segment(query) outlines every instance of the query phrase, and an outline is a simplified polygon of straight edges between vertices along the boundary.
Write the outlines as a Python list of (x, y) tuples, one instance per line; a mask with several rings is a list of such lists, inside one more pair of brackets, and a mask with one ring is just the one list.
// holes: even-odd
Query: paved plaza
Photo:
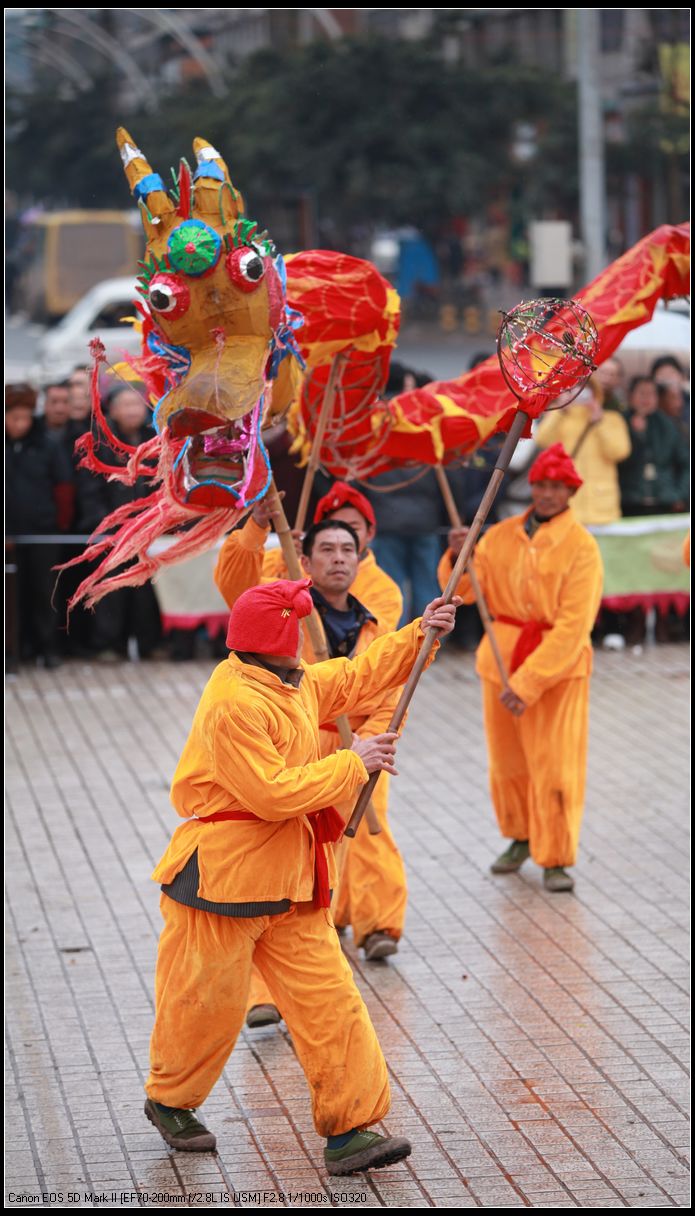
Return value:
[(127, 664), (106, 668), (73, 663), (54, 673), (25, 669), (9, 683), (7, 721), (7, 1054), (6, 1201), (9, 1206), (295, 1207), (687, 1207), (687, 988), (688, 652), (684, 645), (595, 655), (588, 793), (575, 895), (544, 893), (540, 871), (529, 862), (519, 876), (493, 877), (487, 867), (501, 847), (488, 798), (479, 692), (471, 657), (449, 649), (425, 676), (408, 720), (392, 797), (392, 822), (408, 868), (411, 899), (401, 953), (387, 963), (366, 964), (349, 941), (345, 946), (389, 1062), (394, 1103), (385, 1127), (413, 1140), (411, 1159), (374, 1175), (328, 1180), (322, 1169), (322, 1143), (313, 1132), (307, 1088), (287, 1033), (274, 1028), (244, 1032), (201, 1117), (218, 1136), (219, 1155), (171, 1154), (142, 1111), (153, 1010), (153, 973), (160, 922), (158, 888), (148, 877), (178, 820), (168, 802), (168, 784), (211, 664)]

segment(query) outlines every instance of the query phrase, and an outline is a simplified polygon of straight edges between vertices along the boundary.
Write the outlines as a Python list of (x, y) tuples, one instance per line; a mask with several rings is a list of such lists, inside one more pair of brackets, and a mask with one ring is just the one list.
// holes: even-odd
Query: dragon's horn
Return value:
[(192, 143), (198, 165), (193, 176), (197, 186), (195, 198), (196, 210), (206, 212), (216, 212), (225, 221), (236, 220), (244, 210), (244, 202), (242, 196), (234, 187), (226, 164), (217, 150), (206, 140), (197, 136)]
[(178, 180), (179, 200), (177, 210), (178, 214), (185, 219), (190, 219), (192, 214), (192, 180), (190, 168), (184, 157), (180, 160)]
[(143, 223), (149, 236), (150, 230), (147, 223), (157, 225), (161, 217), (171, 214), (174, 210), (174, 205), (167, 193), (163, 182), (159, 175), (153, 172), (150, 165), (126, 129), (121, 127), (116, 131), (116, 138), (128, 183), (143, 212)]

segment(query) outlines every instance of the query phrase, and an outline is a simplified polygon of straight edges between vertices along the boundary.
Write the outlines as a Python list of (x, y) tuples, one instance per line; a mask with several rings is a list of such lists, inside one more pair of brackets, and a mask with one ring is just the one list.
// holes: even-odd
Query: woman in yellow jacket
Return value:
[(329, 1174), (385, 1166), (410, 1154), (410, 1143), (363, 1130), (386, 1116), (390, 1101), (386, 1066), (369, 1016), (339, 944), (329, 909), (329, 892), (336, 879), (332, 847), (345, 826), (333, 804), (353, 800), (372, 771), (394, 772), (395, 734), (386, 733), (324, 758), (319, 757), (318, 724), (341, 713), (360, 713), (380, 689), (399, 686), (408, 676), (428, 626), (448, 633), (453, 626), (454, 608), (434, 600), (419, 621), (376, 641), (360, 658), (302, 666), (299, 620), (313, 608), (305, 582), (281, 581), (252, 589), (238, 599), (229, 621), (230, 657), (216, 668), (203, 693), (171, 786), (172, 803), (183, 820), (152, 877), (162, 884), (161, 908), (165, 923), (160, 940), (156, 976), (156, 1018), (151, 1043), (145, 1113), (171, 1147), (187, 1151), (211, 1151), (216, 1139), (193, 1115), (218, 1080), (244, 1020), (252, 960), (258, 964), (275, 1000), (282, 1008), (311, 1091), (315, 1128), (327, 1140), (325, 1158)]
[[(516, 871), (530, 855), (544, 870), (544, 885), (551, 891), (572, 890), (575, 881), (564, 869), (575, 863), (584, 798), (588, 736), (588, 701), (592, 656), (590, 634), (599, 606), (602, 584), (602, 563), (597, 543), (568, 507), (581, 482), (574, 465), (559, 443), (537, 458), (530, 472), (532, 509), (492, 526), (475, 547), (475, 568), (494, 622), (494, 629), (509, 679), (505, 690), (487, 636), (482, 639), (477, 655), (477, 670), (482, 682), (484, 719), (488, 750), (491, 793), (501, 833), (513, 842), (491, 867), (496, 874)], [(450, 548), (440, 562), (439, 579), (444, 588), (467, 529), (454, 529), (450, 534)], [(456, 589), (466, 603), (475, 599), (467, 574)]]
[(571, 501), (571, 507), (580, 523), (588, 526), (613, 523), (621, 517), (620, 489), (617, 465), (629, 457), (632, 447), (628, 426), (622, 415), (616, 411), (603, 409), (604, 391), (597, 377), (592, 377), (575, 401), (563, 408), (546, 412), (534, 434), (534, 439), (540, 448), (545, 449), (560, 442), (572, 458), (582, 482)]

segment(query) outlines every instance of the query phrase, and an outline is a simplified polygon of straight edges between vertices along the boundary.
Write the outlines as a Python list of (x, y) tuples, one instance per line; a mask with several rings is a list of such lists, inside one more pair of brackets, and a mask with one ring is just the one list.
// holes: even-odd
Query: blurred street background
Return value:
[(529, 289), (569, 294), (661, 222), (680, 222), (688, 212), (689, 9), (46, 9), (7, 9), (7, 261), (9, 370), (13, 379), (32, 371), (44, 379), (57, 373), (55, 353), (37, 369), (38, 326), (53, 324), (98, 282), (132, 274), (140, 235), (113, 143), (115, 125), (126, 124), (163, 176), (200, 134), (222, 148), (249, 210), (269, 228), (280, 251), (330, 247), (372, 260), (400, 292), (405, 322), (398, 351), (407, 363), (444, 378), (461, 372), (478, 349), (490, 351), (500, 309), (518, 301)]

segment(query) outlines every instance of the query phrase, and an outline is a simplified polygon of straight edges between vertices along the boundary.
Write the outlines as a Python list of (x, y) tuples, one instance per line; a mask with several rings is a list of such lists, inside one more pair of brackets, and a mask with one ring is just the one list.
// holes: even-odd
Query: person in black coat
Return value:
[[(97, 659), (106, 662), (126, 658), (129, 638), (135, 637), (140, 658), (150, 658), (159, 648), (162, 636), (161, 615), (151, 582), (139, 587), (127, 587), (110, 593), (95, 606), (90, 644)], [(97, 530), (106, 516), (124, 504), (152, 493), (154, 488), (148, 479), (141, 477), (131, 486), (79, 469), (77, 475), (78, 530), (90, 534)], [(147, 422), (148, 410), (145, 400), (138, 389), (127, 385), (120, 385), (113, 389), (107, 400), (109, 426), (116, 438), (134, 447), (152, 437), (155, 432)], [(96, 448), (97, 457), (104, 463), (117, 466), (125, 462), (123, 457), (103, 443)]]
[[(6, 469), (5, 498), (6, 547), (13, 551), (17, 577), (16, 594), (7, 605), (10, 618), (16, 609), (20, 655), (25, 659), (35, 657), (50, 670), (59, 666), (58, 617), (51, 604), (56, 578), (53, 568), (60, 559), (61, 548), (59, 534), (68, 530), (71, 522), (74, 492), (70, 462), (63, 447), (51, 437), (35, 416), (36, 394), (28, 384), (5, 386)], [(47, 537), (45, 542), (31, 538)]]
[[(404, 607), (399, 626), (417, 617), (437, 592), (437, 567), (442, 548), (439, 533), (442, 507), (441, 496), (433, 470), (427, 470), (421, 477), (415, 469), (397, 468), (371, 478), (364, 491), (373, 508), (377, 523), (377, 534), (371, 545), (378, 564), (398, 585), (403, 595)], [(426, 385), (433, 378), (427, 373), (414, 371), (398, 363), (392, 363), (385, 393), (386, 398)]]

